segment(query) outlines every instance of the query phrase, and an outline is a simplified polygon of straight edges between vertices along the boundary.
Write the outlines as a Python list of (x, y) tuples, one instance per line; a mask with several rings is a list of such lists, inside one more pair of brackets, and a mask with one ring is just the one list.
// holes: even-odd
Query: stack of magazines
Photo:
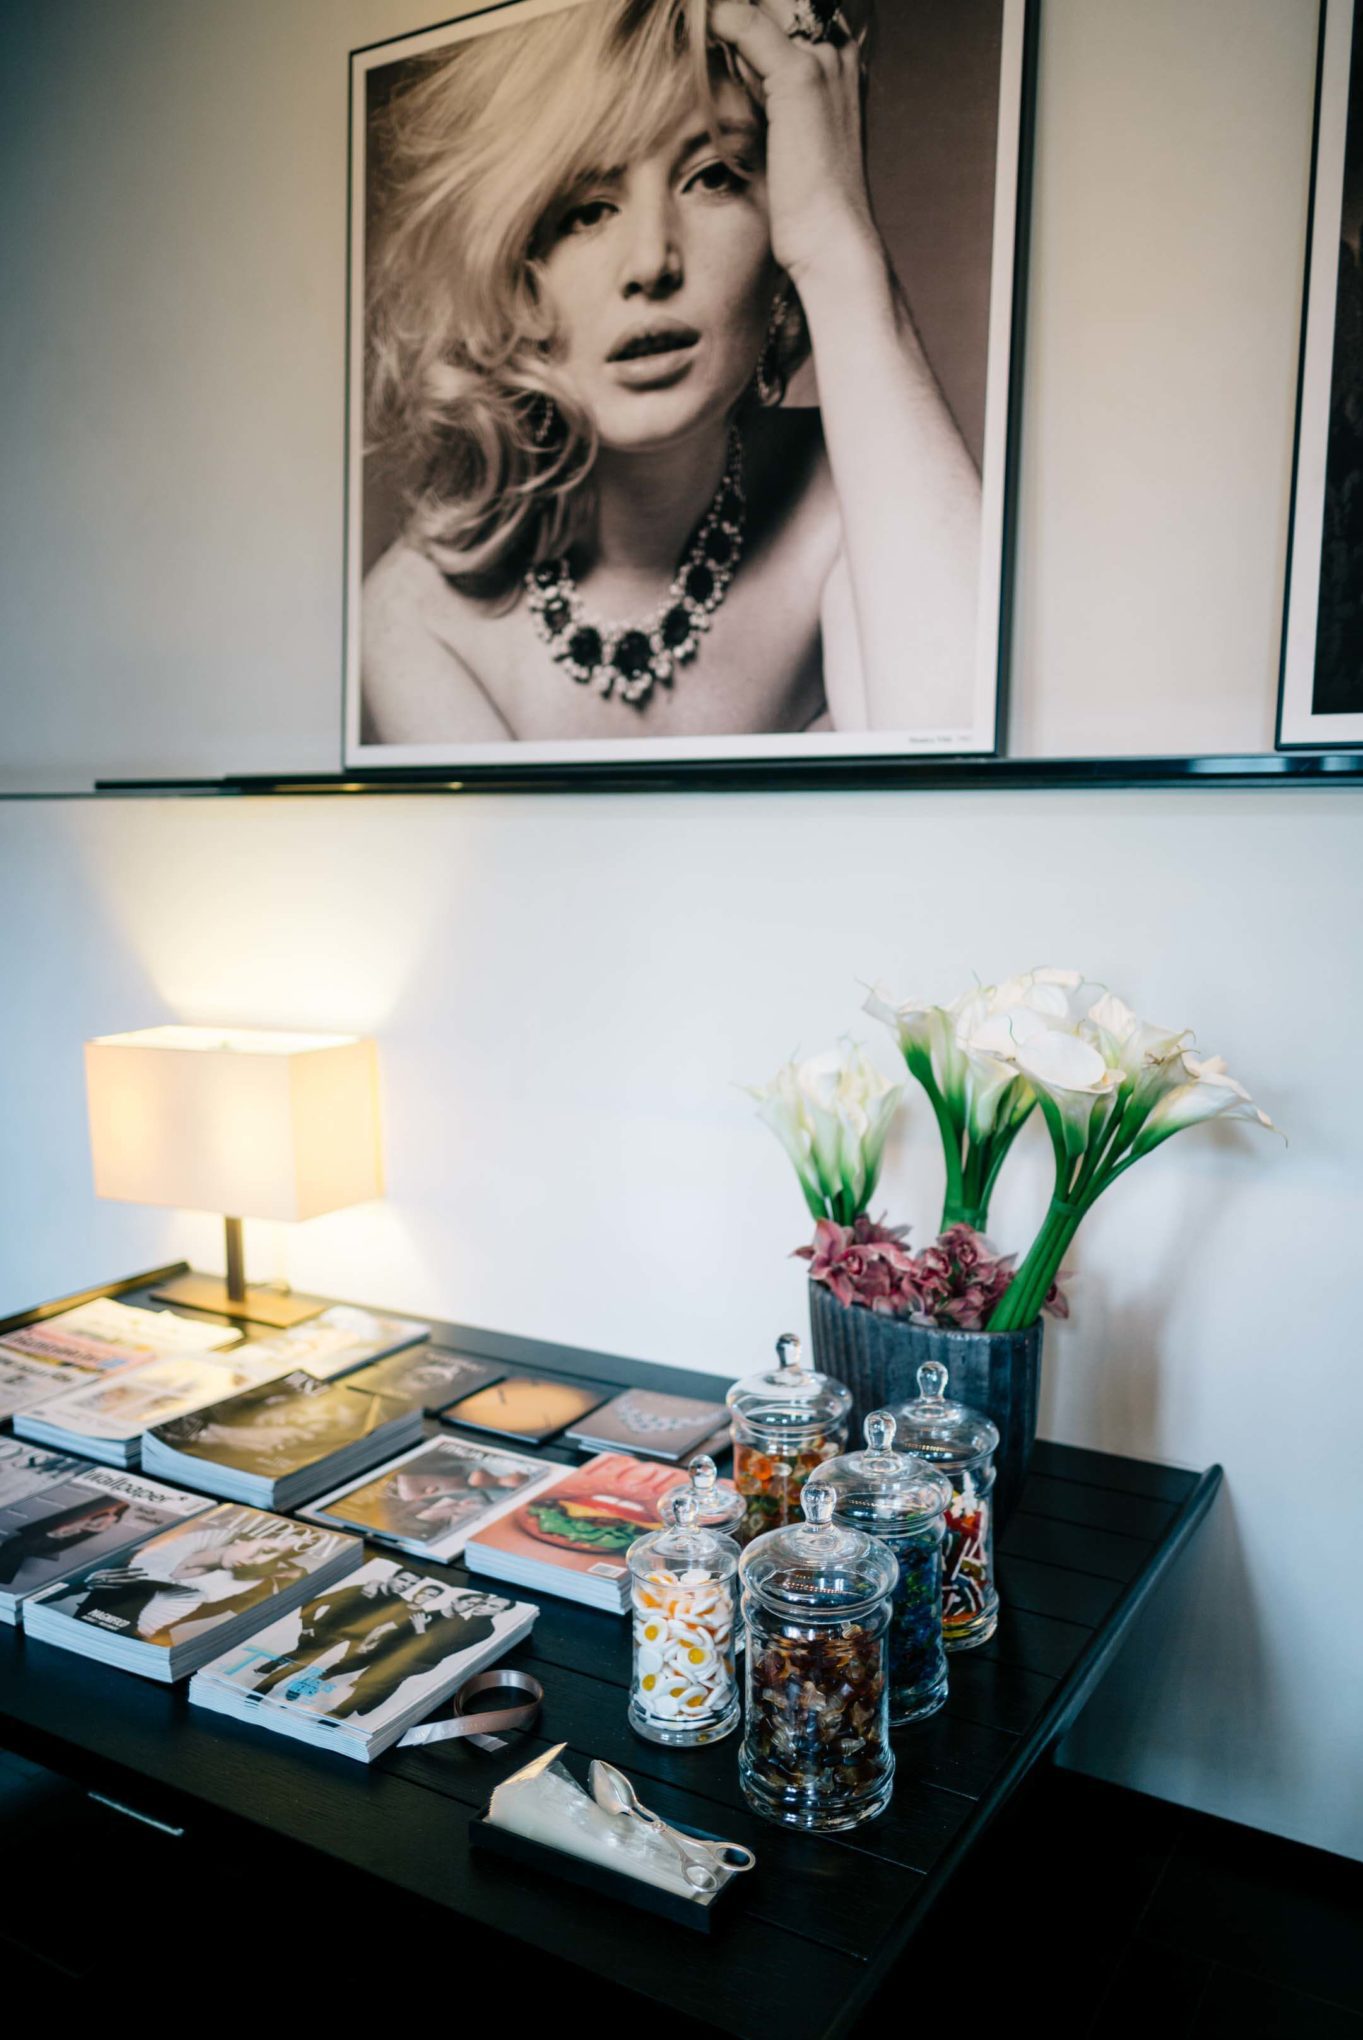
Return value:
[(250, 1353), (259, 1363), (272, 1362), (275, 1375), (298, 1369), (330, 1380), (385, 1356), (426, 1341), (430, 1326), (415, 1320), (369, 1312), (357, 1307), (337, 1304), (292, 1327), (251, 1342)]
[(0, 1348), (0, 1421), (90, 1381), (93, 1377), (90, 1371), (54, 1361), (24, 1355)]
[(469, 1538), (514, 1501), (525, 1501), (560, 1477), (564, 1470), (559, 1464), (534, 1460), (498, 1446), (449, 1436), (430, 1438), (385, 1466), (319, 1499), (304, 1512), (312, 1519), (369, 1536), (419, 1558), (445, 1563), (458, 1556)]
[(638, 1536), (662, 1526), (658, 1505), (663, 1495), (688, 1479), (680, 1469), (609, 1452), (564, 1473), (529, 1499), (513, 1503), (468, 1539), (463, 1552), (466, 1567), (535, 1591), (547, 1592), (617, 1613), (628, 1606), (629, 1576), (625, 1553)]
[(363, 1548), (356, 1539), (237, 1505), (219, 1505), (142, 1543), (117, 1562), (83, 1567), (23, 1606), (25, 1633), (104, 1663), (165, 1682), (180, 1679), (282, 1611), (292, 1608), (358, 1562)]
[(419, 1407), (295, 1371), (149, 1430), (143, 1439), (142, 1464), (147, 1471), (190, 1482), (224, 1498), (288, 1511), (361, 1472), (421, 1437), (422, 1417)]
[(134, 1466), (140, 1462), (143, 1433), (152, 1426), (225, 1399), (281, 1371), (276, 1363), (256, 1361), (254, 1347), (244, 1344), (233, 1352), (206, 1359), (195, 1356), (168, 1357), (119, 1371), (109, 1377), (82, 1375), (81, 1386), (17, 1413), (14, 1426), (16, 1434), (115, 1465)]
[(189, 1690), (190, 1702), (369, 1763), (437, 1705), (529, 1633), (538, 1611), (532, 1606), (425, 1576), (391, 1559), (374, 1558), (310, 1599), (295, 1613), (278, 1620), (194, 1675)]
[(16, 1441), (0, 1440), (0, 1619), (15, 1623), (26, 1600), (81, 1568), (112, 1562), (131, 1547), (212, 1507), (208, 1500), (130, 1473), (99, 1466)]
[(0, 1351), (7, 1355), (54, 1362), (103, 1374), (168, 1356), (210, 1352), (241, 1343), (241, 1330), (181, 1316), (169, 1310), (151, 1310), (125, 1305), (112, 1298), (101, 1297), (4, 1334), (0, 1341)]

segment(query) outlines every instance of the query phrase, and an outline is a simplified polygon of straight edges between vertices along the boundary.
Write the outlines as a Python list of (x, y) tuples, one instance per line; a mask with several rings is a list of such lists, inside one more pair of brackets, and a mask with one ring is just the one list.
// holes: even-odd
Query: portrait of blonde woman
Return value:
[(893, 24), (819, 0), (526, 0), (357, 54), (354, 64), (347, 759), (355, 764), (786, 756), (994, 748), (1022, 0), (896, 0)]

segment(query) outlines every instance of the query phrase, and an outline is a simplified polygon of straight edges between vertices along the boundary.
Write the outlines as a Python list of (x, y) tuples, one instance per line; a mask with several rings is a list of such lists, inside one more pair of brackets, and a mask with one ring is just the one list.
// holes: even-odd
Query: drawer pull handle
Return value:
[(174, 1838), (183, 1838), (186, 1829), (157, 1819), (122, 1802), (95, 1791), (89, 1791), (87, 1796), (93, 1801), (109, 1809), (138, 1821)]

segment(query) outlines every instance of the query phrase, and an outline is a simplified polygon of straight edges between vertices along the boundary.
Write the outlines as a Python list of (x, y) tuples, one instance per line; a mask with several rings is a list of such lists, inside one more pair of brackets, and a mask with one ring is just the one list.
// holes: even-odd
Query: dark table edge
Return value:
[(1223, 1468), (1216, 1463), (1202, 1473), (1179, 1510), (1148, 1569), (1126, 1589), (1102, 1628), (1094, 1632), (1071, 1674), (1057, 1684), (1064, 1697), (1048, 1707), (1019, 1741), (996, 1788), (980, 1800), (927, 1874), (922, 1891), (867, 1964), (863, 1982), (825, 2034), (828, 2040), (847, 2033), (952, 1879), (964, 1859), (1042, 1755), (1071, 1727), (1129, 1633), (1136, 1619), (1204, 1520), (1223, 1482)]

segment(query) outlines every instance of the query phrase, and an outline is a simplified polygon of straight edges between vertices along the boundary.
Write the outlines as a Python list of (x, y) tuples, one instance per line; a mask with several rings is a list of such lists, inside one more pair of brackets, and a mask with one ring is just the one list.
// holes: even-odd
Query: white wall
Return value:
[[(390, 1176), (387, 1203), (283, 1234), (247, 1228), (257, 1266), (368, 1300), (716, 1369), (746, 1369), (801, 1311), (799, 1199), (737, 1085), (855, 1022), (860, 978), (941, 991), (1046, 958), (1078, 961), (1160, 1019), (1195, 1023), (1291, 1132), (1289, 1149), (1236, 1128), (1192, 1133), (1122, 1183), (1080, 1239), (1075, 1322), (1050, 1343), (1044, 1427), (1060, 1438), (1227, 1468), (1229, 1493), (1182, 1580), (1091, 1712), (1075, 1748), (1092, 1768), (1209, 1809), (1363, 1855), (1352, 1698), (1363, 1664), (1350, 1554), (1359, 1548), (1352, 1273), (1360, 1230), (1360, 1101), (1334, 1046), (1363, 991), (1356, 927), (1363, 817), (1348, 791), (1298, 793), (386, 799), (340, 802), (12, 802), (0, 808), (0, 1046), (10, 1082), (1, 1127), (0, 1310), (182, 1250), (209, 1264), (218, 1244), (208, 1222), (95, 1203), (89, 1189), (78, 1050), (86, 1034), (170, 1016), (371, 1028), (382, 1041)], [(0, 190), (6, 457), (0, 479), (5, 771), (11, 786), (85, 785), (92, 776), (333, 763), (338, 655), (344, 49), (414, 24), (408, 0), (68, 2), (62, 9), (8, 8)], [(1028, 738), (1063, 748), (1143, 749), (1160, 699), (1179, 704), (1185, 748), (1259, 746), (1271, 732), (1309, 135), (1313, 0), (1047, 0), (1023, 472), (1017, 684)], [(940, 1191), (932, 1139), (919, 1110), (887, 1169), (886, 1198), (925, 1229)], [(996, 1207), (998, 1236), (1020, 1245), (1043, 1197), (1035, 1142)]]

